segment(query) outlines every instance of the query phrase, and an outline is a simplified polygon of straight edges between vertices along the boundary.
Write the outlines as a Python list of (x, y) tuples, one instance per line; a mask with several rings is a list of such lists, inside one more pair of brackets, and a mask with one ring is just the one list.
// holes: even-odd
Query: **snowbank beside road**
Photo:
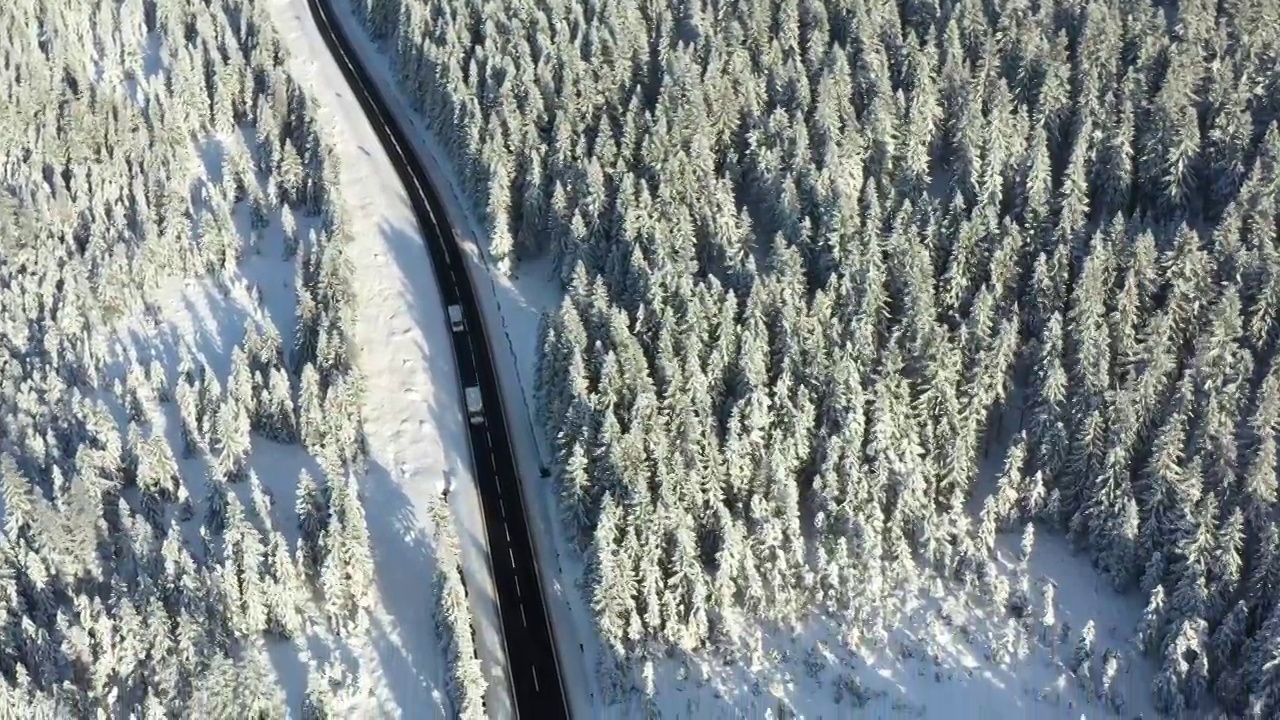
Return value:
[(448, 671), (434, 616), (432, 547), (434, 532), (428, 508), (440, 499), (448, 480), (453, 488), (448, 497), (461, 537), (465, 579), (476, 628), (477, 651), (488, 679), (487, 709), (491, 718), (510, 715), (504, 657), (484, 539), (448, 325), (429, 260), (403, 186), (316, 27), (305, 0), (271, 0), (273, 18), (290, 55), (290, 70), (308, 87), (337, 150), (341, 167), (341, 190), (354, 239), (350, 251), (359, 310), (356, 328), (361, 367), (367, 386), (363, 419), (371, 456), (370, 471), (363, 484), (380, 597), (373, 625), (384, 663), (378, 669), (402, 716), (415, 716), (430, 707), (443, 714), (442, 697)]
[(390, 107), (412, 135), (413, 147), (446, 205), (452, 227), (460, 240), (486, 321), (486, 330), (496, 363), (520, 476), (544, 593), (554, 633), (567, 702), (574, 716), (599, 718), (606, 708), (597, 704), (596, 679), (597, 636), (587, 607), (573, 583), (582, 568), (570, 558), (560, 530), (550, 479), (540, 478), (539, 469), (549, 460), (540, 436), (530, 421), (534, 401), (532, 384), (536, 360), (537, 336), (541, 312), (558, 304), (561, 294), (543, 262), (525, 264), (514, 279), (491, 271), (486, 259), (483, 227), (474, 219), (455, 174), (394, 79), (388, 58), (375, 46), (344, 0), (337, 0), (339, 18)]

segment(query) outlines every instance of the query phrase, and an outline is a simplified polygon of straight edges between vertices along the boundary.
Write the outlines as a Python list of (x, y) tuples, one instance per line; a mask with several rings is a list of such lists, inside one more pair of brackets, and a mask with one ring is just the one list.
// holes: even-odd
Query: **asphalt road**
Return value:
[(534, 555), (497, 376), (480, 311), (465, 261), (439, 196), (396, 117), (391, 113), (338, 22), (330, 20), (331, 0), (308, 0), (311, 12), (326, 43), (389, 156), (407, 192), (433, 265), (444, 305), (458, 304), (462, 310), (467, 330), (451, 334), (456, 364), (462, 386), (479, 385), (485, 410), (485, 423), (469, 426), (475, 473), (479, 488), (509, 670), (513, 702), (518, 716), (540, 720), (568, 719), (568, 710)]

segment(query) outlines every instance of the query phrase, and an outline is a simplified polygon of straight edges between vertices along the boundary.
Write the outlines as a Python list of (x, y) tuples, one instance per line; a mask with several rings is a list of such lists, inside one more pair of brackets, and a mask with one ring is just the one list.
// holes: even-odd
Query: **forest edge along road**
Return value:
[[(456, 304), (462, 309), (466, 331), (451, 333), (459, 376), (464, 387), (479, 386), (485, 422), (468, 426), (476, 475), (479, 485), (491, 566), (498, 595), (499, 616), (507, 654), (512, 695), (517, 715), (551, 719), (569, 717), (549, 622), (535, 560), (495, 370), (483, 330), (483, 322), (460, 249), (446, 240), (454, 237), (438, 197), (396, 118), (390, 113), (338, 23), (330, 21), (328, 0), (307, 0), (317, 26), (389, 156), (407, 192), (437, 274), (445, 306)], [(512, 497), (519, 512), (507, 513), (505, 499)], [(494, 561), (506, 554), (509, 564)], [(534, 589), (522, 594), (521, 587)]]

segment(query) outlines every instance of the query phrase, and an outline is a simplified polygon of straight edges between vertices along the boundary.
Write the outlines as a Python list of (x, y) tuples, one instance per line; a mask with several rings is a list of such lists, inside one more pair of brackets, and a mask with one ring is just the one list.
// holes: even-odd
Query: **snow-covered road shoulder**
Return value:
[(527, 516), (564, 685), (564, 692), (572, 716), (599, 717), (604, 707), (598, 703), (596, 664), (599, 642), (589, 612), (572, 580), (581, 574), (580, 564), (569, 556), (557, 518), (557, 510), (549, 479), (540, 478), (538, 471), (550, 461), (531, 420), (538, 331), (542, 312), (557, 306), (562, 294), (546, 260), (522, 264), (518, 278), (490, 270), (486, 253), (487, 235), (471, 211), (472, 204), (444, 154), (398, 85), (388, 57), (379, 50), (350, 9), (350, 0), (337, 0), (338, 17), (390, 109), (400, 119), (412, 139), (413, 149), (438, 191), (467, 262), (493, 354), (520, 476)]
[(374, 681), (406, 717), (428, 708), (445, 715), (443, 695), (448, 669), (433, 613), (435, 535), (431, 507), (442, 500), (447, 478), (453, 487), (448, 500), (456, 515), (471, 609), (476, 621), (477, 650), (489, 682), (486, 702), (491, 718), (509, 715), (501, 643), (479, 511), (448, 328), (435, 277), (407, 197), (391, 163), (326, 46), (304, 0), (272, 0), (270, 11), (290, 56), (290, 68), (318, 102), (318, 111), (339, 156), (341, 192), (353, 239), (349, 249), (358, 299), (356, 330), (361, 369), (366, 382), (364, 420), (370, 455), (370, 471), (363, 484), (380, 598), (372, 624), (383, 677)]

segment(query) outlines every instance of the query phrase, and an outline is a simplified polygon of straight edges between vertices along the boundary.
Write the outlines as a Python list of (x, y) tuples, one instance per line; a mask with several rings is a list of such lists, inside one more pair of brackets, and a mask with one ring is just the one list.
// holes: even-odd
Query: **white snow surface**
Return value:
[[(442, 501), (447, 479), (452, 481), (448, 501), (458, 520), (469, 600), (476, 618), (477, 650), (490, 681), (486, 703), (494, 717), (509, 715), (504, 655), (494, 619), (496, 611), (448, 326), (431, 266), (403, 187), (318, 33), (304, 0), (274, 0), (270, 9), (289, 56), (289, 70), (317, 101), (325, 136), (338, 150), (342, 207), (353, 239), (348, 249), (358, 298), (355, 337), (366, 388), (363, 417), (370, 453), (370, 471), (359, 481), (375, 563), (376, 596), (367, 636), (337, 641), (314, 624), (299, 644), (272, 643), (269, 651), (290, 708), (299, 708), (305, 691), (308, 666), (320, 667), (337, 651), (359, 686), (350, 710), (351, 717), (440, 717), (452, 714), (445, 692), (448, 664), (434, 618), (435, 554), (430, 507)], [(278, 215), (223, 287), (211, 279), (173, 280), (148, 297), (157, 312), (130, 318), (115, 328), (111, 351), (117, 373), (127, 359), (160, 360), (174, 381), (179, 347), (189, 347), (225, 383), (231, 350), (241, 341), (246, 321), (277, 328), (286, 347), (291, 346), (295, 322), (294, 261), (283, 260)], [(269, 521), (297, 543), (293, 503), (299, 470), (322, 477), (316, 462), (299, 446), (283, 446), (255, 436), (249, 464), (277, 500)], [(202, 460), (183, 460), (176, 410), (171, 405), (163, 409), (165, 430), (197, 507), (204, 496)], [(207, 138), (195, 147), (196, 172), (217, 180), (228, 144), (243, 142), (236, 136)], [(240, 237), (249, 237), (246, 207), (235, 209)], [(247, 487), (234, 487), (244, 506), (255, 517)], [(302, 236), (317, 221), (297, 215)]]
[[(1009, 621), (994, 618), (987, 608), (951, 585), (893, 598), (882, 636), (843, 643), (840, 630), (824, 619), (809, 619), (800, 631), (760, 626), (753, 629), (760, 642), (762, 661), (729, 664), (709, 656), (655, 661), (652, 705), (662, 717), (695, 718), (785, 717), (788, 711), (805, 718), (919, 718), (931, 720), (1059, 719), (1157, 717), (1150, 700), (1153, 666), (1129, 651), (1129, 641), (1142, 609), (1141, 598), (1116, 595), (1083, 556), (1073, 554), (1063, 539), (1040, 526), (1028, 568), (1034, 608), (1038, 608), (1038, 580), (1045, 576), (1055, 581), (1058, 626), (1071, 628), (1066, 645), (1041, 641), (1035, 631), (1024, 637), (1026, 656), (1005, 665), (991, 660), (986, 650)], [(539, 316), (558, 305), (561, 295), (547, 262), (522, 263), (513, 277), (490, 268), (486, 234), (450, 163), (410, 101), (396, 85), (389, 58), (368, 38), (356, 17), (344, 5), (341, 20), (390, 106), (413, 135), (414, 149), (442, 194), (454, 229), (468, 257), (498, 368), (547, 604), (556, 638), (563, 683), (575, 718), (626, 718), (643, 716), (641, 702), (606, 704), (601, 695), (596, 670), (601, 649), (588, 606), (577, 587), (584, 568), (563, 534), (551, 479), (539, 478), (538, 467), (550, 458), (549, 444), (531, 421)], [(1126, 654), (1116, 685), (1127, 703), (1119, 714), (1112, 711), (1064, 668), (1082, 628), (1091, 619), (1096, 625), (1094, 680), (1098, 678), (1102, 653), (1109, 647)], [(1019, 538), (1016, 532), (999, 537), (996, 564), (1013, 581)], [(642, 668), (634, 668), (638, 687)]]
[(363, 484), (381, 608), (373, 624), (386, 661), (375, 669), (395, 696), (382, 706), (401, 718), (444, 713), (441, 699), (448, 667), (434, 621), (433, 528), (427, 509), (441, 498), (448, 478), (452, 489), (448, 496), (462, 547), (465, 582), (473, 615), (478, 655), (488, 680), (486, 707), (491, 717), (509, 716), (510, 701), (494, 591), (448, 324), (432, 267), (406, 193), (361, 108), (320, 35), (305, 0), (271, 0), (271, 14), (290, 54), (290, 70), (318, 102), (320, 116), (339, 154), (341, 192), (354, 241), (348, 252), (354, 267), (359, 313), (356, 336), (360, 350), (360, 365), (367, 384), (363, 419), (371, 454), (371, 469)]
[[(362, 411), (370, 458), (369, 472), (359, 481), (375, 566), (375, 593), (367, 635), (339, 640), (331, 636), (313, 614), (303, 637), (294, 643), (269, 642), (269, 654), (293, 717), (300, 708), (306, 688), (308, 667), (321, 668), (331, 659), (341, 660), (353, 679), (346, 716), (423, 718), (453, 715), (445, 690), (449, 666), (434, 617), (436, 557), (431, 509), (447, 495), (462, 546), (465, 582), (475, 622), (477, 652), (490, 682), (485, 704), (491, 718), (511, 715), (493, 589), (449, 329), (431, 265), (403, 186), (316, 28), (305, 0), (270, 0), (271, 15), (288, 54), (288, 70), (317, 102), (324, 138), (335, 145), (340, 163), (340, 197), (353, 241), (348, 248), (357, 300), (356, 344), (366, 392)], [(247, 242), (244, 258), (224, 282), (209, 278), (171, 279), (145, 296), (150, 309), (106, 326), (109, 374), (120, 380), (128, 364), (158, 360), (173, 386), (181, 347), (188, 349), (225, 384), (232, 350), (241, 342), (246, 323), (275, 328), (289, 349), (295, 330), (295, 260), (284, 260), (279, 212), (253, 242), (245, 204), (234, 209), (238, 235)], [(295, 547), (299, 539), (293, 499), (300, 470), (322, 478), (317, 462), (299, 445), (281, 445), (255, 435), (248, 465), (275, 499), (266, 517), (255, 511), (247, 483), (231, 487), (252, 521), (280, 529)], [(205, 496), (203, 459), (184, 459), (176, 406), (170, 403), (157, 407), (156, 427), (165, 434), (181, 468), (185, 487), (199, 509)], [(245, 143), (240, 133), (202, 138), (192, 146), (191, 174), (218, 183), (229, 148)], [(154, 37), (147, 39), (146, 77), (124, 82), (114, 66), (98, 64), (95, 80), (140, 102), (165, 61)], [(300, 238), (319, 221), (296, 213)], [(195, 521), (183, 524), (190, 548), (199, 546)], [(122, 429), (127, 421), (122, 408), (110, 401)]]

